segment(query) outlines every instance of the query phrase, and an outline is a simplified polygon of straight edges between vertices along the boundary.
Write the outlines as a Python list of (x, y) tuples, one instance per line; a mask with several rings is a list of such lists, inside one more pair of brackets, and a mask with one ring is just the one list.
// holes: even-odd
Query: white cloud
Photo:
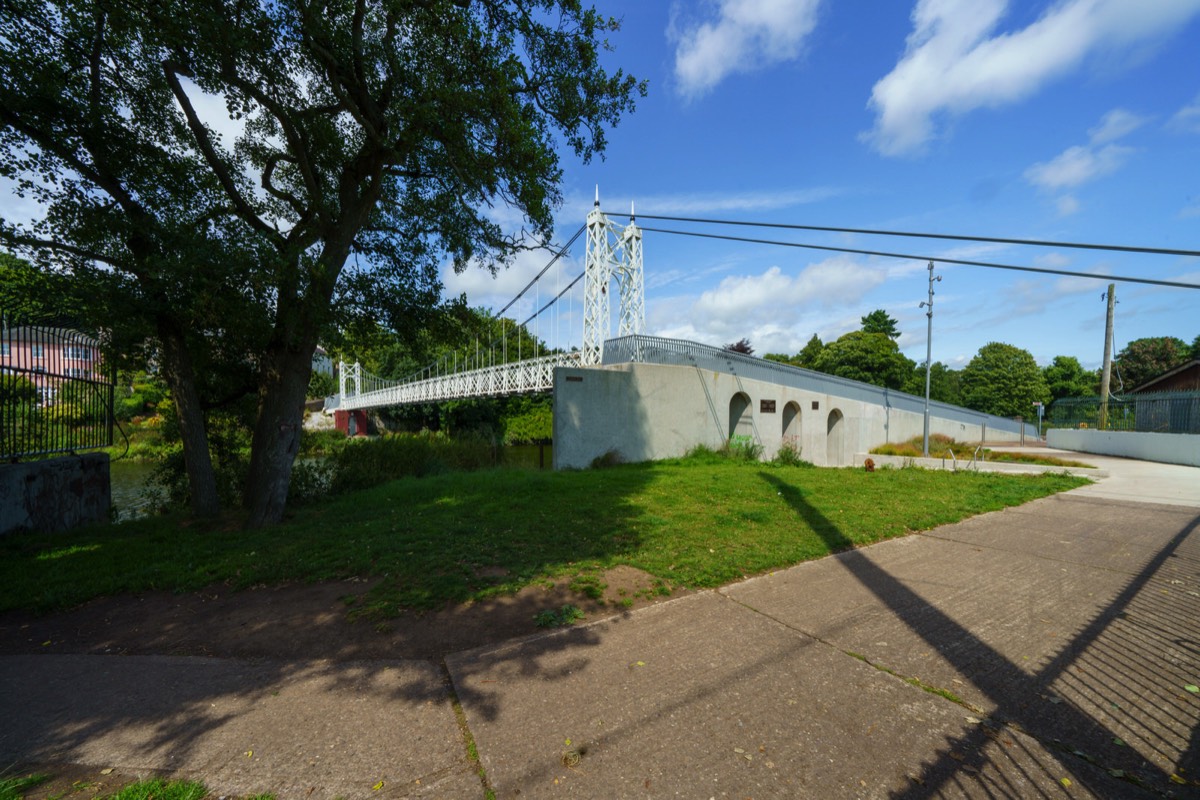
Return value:
[(1017, 102), (1040, 90), (1044, 84), (1077, 69), (1086, 57), (1107, 50), (1149, 43), (1168, 35), (1200, 10), (1200, 0), (1065, 0), (1054, 5), (1033, 23), (1018, 31), (996, 32), (1009, 6), (1008, 0), (919, 0), (912, 14), (914, 28), (907, 40), (906, 51), (894, 69), (874, 86), (869, 104), (877, 113), (875, 128), (864, 136), (884, 155), (916, 154), (936, 133), (936, 115), (961, 115), (980, 108), (997, 107)]
[(1033, 261), (1036, 266), (1052, 269), (1064, 269), (1073, 263), (1072, 259), (1067, 255), (1054, 251), (1034, 257)]
[(847, 257), (835, 257), (807, 267), (794, 276), (784, 274), (780, 267), (774, 266), (760, 275), (726, 277), (715, 289), (702, 293), (693, 308), (694, 312), (705, 317), (723, 319), (743, 319), (762, 312), (775, 316), (775, 311), (782, 310), (790, 315), (790, 310), (806, 306), (836, 306), (854, 303), (870, 290), (885, 280), (884, 270), (867, 266)]
[(1132, 148), (1111, 144), (1098, 148), (1087, 146), (1072, 146), (1050, 161), (1036, 164), (1026, 170), (1025, 177), (1031, 183), (1039, 187), (1050, 190), (1074, 188), (1095, 179), (1114, 172), (1122, 166), (1129, 155), (1134, 152)]
[(1076, 213), (1080, 210), (1080, 203), (1073, 195), (1063, 195), (1057, 199), (1056, 205), (1059, 216), (1063, 217), (1070, 216)]
[(1131, 133), (1146, 123), (1148, 119), (1121, 108), (1117, 108), (1110, 111), (1104, 116), (1099, 124), (1088, 131), (1092, 144), (1102, 144), (1120, 139)]
[(731, 74), (751, 72), (778, 63), (795, 59), (800, 55), (805, 41), (816, 25), (820, 0), (720, 0), (716, 20), (680, 24), (678, 4), (672, 10), (672, 21), (667, 35), (676, 44), (674, 72), (679, 93), (690, 99), (703, 95)]
[[(1030, 184), (1047, 192), (1062, 192), (1075, 189), (1084, 184), (1119, 170), (1134, 152), (1134, 148), (1115, 143), (1146, 123), (1145, 118), (1119, 108), (1108, 112), (1097, 125), (1089, 130), (1089, 143), (1072, 146), (1048, 161), (1036, 163), (1025, 170), (1024, 177)], [(1069, 193), (1060, 195), (1055, 201), (1059, 216), (1065, 217), (1077, 213), (1081, 207), (1079, 200)]]
[(719, 285), (698, 295), (648, 298), (648, 328), (652, 334), (720, 345), (748, 337), (757, 353), (775, 352), (796, 353), (815, 332), (826, 340), (859, 327), (860, 317), (871, 309), (861, 307), (866, 294), (886, 281), (887, 273), (884, 267), (867, 264), (846, 256), (838, 256), (806, 267), (792, 276), (776, 265), (758, 274), (730, 276), (721, 281)]
[[(846, 194), (846, 190), (833, 187), (812, 187), (807, 188), (766, 191), (732, 192), (699, 191), (639, 196), (617, 195), (601, 195), (601, 205), (604, 210), (615, 215), (623, 214), (635, 204), (634, 210), (640, 214), (676, 216), (690, 216), (776, 210), (817, 203)], [(594, 204), (594, 195), (574, 194), (566, 200), (558, 216), (560, 224), (569, 228), (583, 223)], [(613, 217), (614, 222), (623, 223), (621, 217)]]
[(1181, 209), (1178, 216), (1183, 219), (1192, 218), (1200, 218), (1200, 202), (1196, 202)]
[(1168, 124), (1169, 129), (1185, 133), (1200, 133), (1200, 94), (1192, 102), (1174, 114)]

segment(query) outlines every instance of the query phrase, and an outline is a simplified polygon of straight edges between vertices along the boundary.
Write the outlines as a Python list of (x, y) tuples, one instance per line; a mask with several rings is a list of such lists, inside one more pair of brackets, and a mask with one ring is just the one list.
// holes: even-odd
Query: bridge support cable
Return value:
[[(914, 254), (820, 245), (813, 244), (708, 233), (655, 228), (642, 228), (642, 232), (649, 232), (719, 240), (740, 242), (853, 254), (927, 262), (932, 261), (944, 264), (950, 264), (1065, 276), (1190, 289), (1200, 289), (1200, 284), (1145, 278), (1013, 265), (1000, 263), (948, 258), (925, 254)], [(1191, 251), (1179, 251), (1186, 254)]]
[[(844, 233), (909, 238), (919, 238), (1057, 248), (1094, 250), (1143, 254), (1200, 257), (1200, 251), (1195, 250), (1124, 245), (1054, 241), (921, 232), (898, 231), (755, 221), (710, 219), (642, 214), (644, 219), (712, 225), (722, 225), (822, 232)], [(613, 216), (627, 216), (619, 212), (614, 212)], [(633, 215), (631, 210), (630, 217), (632, 222)]]
[[(586, 230), (582, 225), (530, 282), (497, 313), (501, 323), (500, 336), (493, 333), (485, 348), (479, 337), (464, 347), (460, 361), (458, 348), (399, 381), (383, 379), (364, 370), (360, 364), (339, 363), (339, 395), (326, 401), (327, 409), (352, 409), (369, 407), (548, 391), (552, 388), (554, 367), (579, 365), (579, 352), (541, 355), (536, 345), (540, 330), (540, 316), (581, 280), (584, 274), (578, 276), (545, 305), (540, 305), (540, 281)], [(507, 320), (503, 315), (523, 298), (532, 288), (536, 312), (517, 326), (517, 362), (509, 362)], [(526, 337), (534, 339), (534, 355), (527, 359), (522, 347)], [(496, 363), (496, 348), (501, 350), (502, 363)], [(531, 335), (526, 326), (536, 321), (535, 330)], [(561, 277), (556, 272), (556, 289)]]

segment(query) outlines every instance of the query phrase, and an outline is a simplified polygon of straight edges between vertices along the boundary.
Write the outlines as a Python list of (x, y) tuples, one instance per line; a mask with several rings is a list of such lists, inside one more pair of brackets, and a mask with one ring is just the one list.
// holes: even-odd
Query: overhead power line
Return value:
[(1127, 282), (1190, 289), (1200, 289), (1200, 285), (1166, 280), (1099, 274), (1065, 270), (1021, 266), (970, 260), (945, 258), (936, 256), (848, 248), (706, 233), (642, 227), (641, 231), (695, 237), (835, 252), (922, 261), (932, 261), (943, 264), (952, 264), (1094, 279), (1098, 280)]
[[(1089, 243), (1067, 242), (917, 232), (896, 231), (751, 221), (725, 220), (653, 215), (638, 212), (637, 217), (643, 219), (704, 224), (710, 224), (858, 234), (1008, 244), (1031, 246), (1065, 248), (1193, 257), (1200, 257), (1200, 251), (1195, 250)], [(629, 213), (613, 212), (612, 216), (630, 217)]]

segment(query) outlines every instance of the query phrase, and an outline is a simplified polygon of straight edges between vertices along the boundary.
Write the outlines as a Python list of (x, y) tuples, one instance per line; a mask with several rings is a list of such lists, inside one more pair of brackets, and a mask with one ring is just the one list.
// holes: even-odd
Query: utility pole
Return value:
[(929, 458), (929, 450), (930, 404), (932, 326), (934, 286), (934, 281), (941, 281), (941, 276), (934, 276), (934, 264), (931, 260), (928, 264), (929, 279), (928, 296), (927, 301), (921, 303), (919, 307), (928, 308), (926, 313), (927, 319), (927, 355), (926, 362), (924, 418), (923, 431), (923, 457)]
[(1107, 290), (1107, 306), (1105, 338), (1103, 352), (1103, 365), (1100, 392), (1101, 398), (1099, 425), (1100, 430), (1106, 430), (1108, 421), (1108, 407), (1112, 360), (1112, 345), (1115, 299), (1115, 284), (1109, 283)]

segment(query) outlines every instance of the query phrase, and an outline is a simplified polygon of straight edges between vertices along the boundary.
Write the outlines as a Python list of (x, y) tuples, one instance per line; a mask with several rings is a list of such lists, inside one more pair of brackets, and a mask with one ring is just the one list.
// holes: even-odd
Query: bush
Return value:
[(299, 460), (293, 465), (287, 500), (288, 505), (305, 505), (321, 499), (330, 493), (333, 481), (334, 466), (329, 460)]
[(795, 443), (790, 441), (785, 441), (778, 450), (773, 460), (777, 464), (785, 466), (812, 466), (812, 464), (806, 461), (801, 458), (801, 447)]
[(495, 466), (497, 454), (494, 442), (481, 437), (451, 438), (443, 434), (424, 432), (417, 434), (394, 434), (378, 438), (352, 441), (331, 457), (332, 473), (330, 492), (337, 493), (359, 489), (406, 477), (420, 477), (452, 470), (468, 471)]
[(314, 399), (327, 397), (338, 393), (340, 387), (339, 386), (333, 375), (313, 370), (310, 376), (306, 396)]
[(732, 437), (720, 451), (726, 456), (735, 460), (756, 462), (760, 460), (763, 450), (762, 445), (747, 437)]

